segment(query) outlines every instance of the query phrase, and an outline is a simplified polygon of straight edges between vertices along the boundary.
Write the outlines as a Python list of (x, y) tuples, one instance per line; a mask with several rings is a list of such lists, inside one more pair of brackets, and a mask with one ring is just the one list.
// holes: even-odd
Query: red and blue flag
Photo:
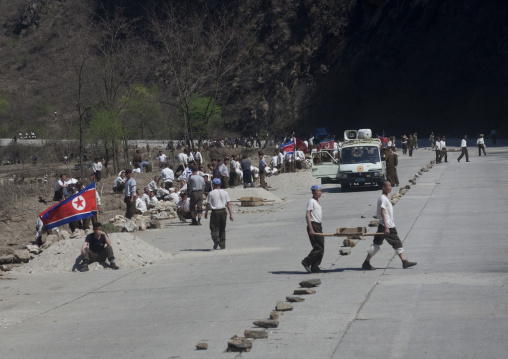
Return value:
[(318, 152), (320, 150), (333, 150), (334, 148), (334, 140), (332, 139), (329, 139), (322, 141), (318, 144), (317, 148)]
[(97, 210), (95, 188), (95, 182), (93, 182), (81, 191), (65, 200), (54, 205), (39, 214), (44, 226), (48, 229), (56, 227), (78, 220), (91, 217), (97, 214)]
[(289, 154), (293, 153), (295, 148), (294, 142), (293, 138), (292, 140), (286, 143), (281, 145), (281, 150), (283, 150), (288, 154)]

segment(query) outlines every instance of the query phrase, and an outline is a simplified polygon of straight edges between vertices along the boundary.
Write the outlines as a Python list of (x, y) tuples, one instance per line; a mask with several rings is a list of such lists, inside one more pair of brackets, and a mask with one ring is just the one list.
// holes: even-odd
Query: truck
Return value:
[(329, 183), (339, 183), (343, 191), (349, 191), (352, 187), (365, 186), (380, 186), (383, 180), (386, 179), (386, 164), (382, 149), (383, 147), (381, 140), (372, 137), (372, 131), (369, 129), (362, 129), (358, 130), (346, 130), (344, 133), (344, 141), (339, 151), (328, 149), (324, 149), (312, 152), (312, 175), (316, 178), (320, 178), (322, 184)]

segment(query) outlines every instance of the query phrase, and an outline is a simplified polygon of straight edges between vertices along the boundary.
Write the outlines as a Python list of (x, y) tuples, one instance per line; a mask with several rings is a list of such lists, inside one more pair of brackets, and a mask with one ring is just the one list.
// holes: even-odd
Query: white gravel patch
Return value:
[(288, 191), (286, 190), (302, 190), (302, 189), (310, 191), (311, 186), (321, 183), (320, 179), (315, 179), (312, 175), (311, 170), (298, 170), (294, 173), (283, 173), (266, 177), (266, 181), (269, 187), (273, 189), (276, 194), (278, 190)]
[[(65, 272), (76, 271), (82, 267), (77, 265), (81, 262), (81, 248), (85, 240), (85, 236), (80, 236), (75, 238), (63, 239), (53, 244), (28, 263), (12, 269), (13, 272), (28, 273), (32, 274), (53, 272)], [(109, 236), (114, 251), (115, 259), (115, 263), (122, 269), (132, 269), (153, 264), (163, 260), (169, 259), (172, 255), (164, 252), (154, 247), (130, 233), (111, 233)], [(93, 263), (89, 267), (90, 271), (97, 270), (112, 270), (99, 263)]]

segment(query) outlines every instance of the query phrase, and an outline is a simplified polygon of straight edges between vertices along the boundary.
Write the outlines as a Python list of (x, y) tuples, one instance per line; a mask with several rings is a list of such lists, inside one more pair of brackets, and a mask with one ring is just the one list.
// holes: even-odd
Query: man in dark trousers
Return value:
[(388, 197), (388, 196), (392, 189), (390, 181), (384, 180), (382, 184), (382, 193), (377, 202), (377, 216), (379, 223), (377, 233), (383, 233), (383, 235), (376, 235), (371, 246), (369, 247), (367, 256), (362, 266), (362, 269), (367, 270), (372, 270), (376, 269), (370, 265), (370, 260), (379, 250), (384, 240), (386, 240), (394, 249), (400, 258), (401, 259), (403, 268), (408, 268), (416, 265), (418, 263), (408, 261), (404, 255), (404, 251), (401, 240), (398, 236), (393, 219), (393, 207), (391, 202)]
[(324, 254), (324, 238), (322, 235), (318, 235), (315, 233), (322, 233), (322, 212), (321, 205), (318, 201), (322, 194), (322, 187), (318, 185), (311, 186), (312, 196), (307, 205), (306, 218), (308, 236), (312, 247), (311, 251), (307, 257), (303, 259), (301, 263), (308, 273), (322, 273), (323, 271), (319, 267)]
[(124, 197), (124, 202), (126, 205), (126, 212), (125, 217), (129, 219), (133, 217), (135, 213), (135, 206), (136, 186), (136, 182), (132, 176), (132, 172), (129, 168), (125, 173), (127, 180), (125, 184)]
[(205, 219), (207, 219), (208, 211), (211, 210), (210, 227), (212, 239), (214, 243), (213, 249), (222, 248), (220, 249), (225, 249), (226, 245), (226, 228), (227, 216), (226, 207), (229, 212), (230, 220), (233, 221), (233, 213), (231, 208), (231, 204), (228, 192), (220, 188), (221, 182), (220, 178), (216, 178), (212, 181), (214, 189), (208, 194), (205, 215)]
[(466, 162), (469, 162), (469, 159), (467, 145), (467, 135), (465, 135), (461, 142), (461, 154), (457, 159), (458, 162), (460, 162), (464, 155), (466, 158)]
[(83, 272), (89, 271), (88, 264), (95, 262), (105, 262), (107, 258), (110, 263), (110, 268), (115, 269), (115, 270), (120, 268), (115, 264), (115, 259), (111, 243), (106, 233), (102, 231), (101, 223), (95, 222), (93, 225), (93, 233), (90, 233), (86, 238), (81, 250), (84, 264), (80, 271)]

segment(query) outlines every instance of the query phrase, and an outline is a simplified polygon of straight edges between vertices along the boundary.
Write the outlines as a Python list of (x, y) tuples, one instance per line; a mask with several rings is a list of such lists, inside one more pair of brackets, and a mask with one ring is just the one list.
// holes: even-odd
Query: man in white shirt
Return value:
[(54, 190), (54, 194), (53, 201), (60, 201), (64, 199), (64, 188), (67, 188), (67, 184), (65, 183), (67, 179), (66, 174), (61, 174), (59, 179), (55, 185)]
[(161, 183), (161, 187), (157, 189), (156, 196), (159, 201), (162, 201), (168, 198), (170, 192), (169, 191), (166, 187), (165, 182)]
[(120, 193), (124, 190), (125, 186), (125, 171), (122, 170), (117, 178), (114, 180), (113, 185), (113, 191), (116, 193)]
[(221, 181), (221, 187), (225, 189), (229, 188), (229, 163), (229, 159), (226, 157), (221, 165), (219, 160), (219, 170)]
[(441, 159), (441, 141), (439, 136), (436, 138), (435, 145), (436, 163), (440, 163), (441, 162), (440, 157)]
[(181, 198), (177, 206), (177, 214), (179, 218), (182, 223), (186, 223), (187, 218), (188, 219), (192, 219), (192, 215), (190, 209), (190, 199), (187, 194), (185, 192), (181, 194)]
[(159, 168), (163, 168), (166, 162), (166, 156), (160, 149), (158, 156), (159, 164)]
[(148, 187), (145, 187), (144, 189), (144, 193), (140, 196), (141, 200), (142, 200), (146, 203), (147, 207), (150, 201), (150, 197), (149, 195), (150, 191)]
[(154, 208), (159, 202), (154, 191), (150, 191), (149, 193), (149, 197), (148, 208)]
[(202, 165), (203, 163), (203, 158), (201, 152), (200, 153), (201, 148), (199, 146), (193, 156), (194, 157), (194, 161), (195, 161), (198, 167)]
[(458, 158), (457, 160), (459, 163), (463, 156), (467, 157), (466, 158), (466, 162), (469, 162), (469, 159), (467, 145), (467, 135), (465, 135), (461, 142), (461, 154)]
[(277, 168), (279, 172), (283, 172), (284, 168), (284, 156), (281, 150), (279, 148), (277, 151)]
[(147, 206), (145, 201), (138, 197), (138, 195), (136, 195), (136, 213), (138, 214), (142, 214), (146, 212), (147, 210)]
[(169, 188), (169, 200), (175, 202), (173, 203), (178, 203), (179, 201), (179, 197), (177, 193), (176, 192), (174, 187), (170, 187), (172, 188)]
[(160, 177), (156, 176), (154, 178), (148, 185), (149, 190), (152, 191), (156, 192), (158, 188), (158, 184), (159, 178)]
[(162, 182), (166, 184), (166, 188), (169, 188), (173, 186), (174, 178), (174, 174), (173, 170), (169, 167), (169, 163), (166, 162), (165, 165), (164, 169), (161, 171), (160, 176)]
[(96, 182), (99, 182), (101, 179), (102, 164), (99, 160), (98, 157), (95, 157), (94, 162), (92, 165), (92, 170), (95, 176), (96, 180)]
[(311, 188), (312, 194), (312, 198), (308, 201), (305, 219), (306, 219), (308, 236), (312, 247), (312, 249), (308, 256), (303, 259), (301, 263), (308, 273), (320, 273), (324, 272), (319, 268), (320, 264), (324, 255), (324, 238), (322, 235), (318, 235), (315, 233), (322, 233), (322, 209), (319, 200), (322, 194), (322, 187), (319, 185), (313, 185)]
[(374, 237), (373, 244), (369, 247), (367, 256), (362, 266), (362, 269), (367, 270), (374, 270), (375, 268), (370, 265), (370, 259), (379, 251), (384, 239), (393, 247), (401, 260), (403, 268), (408, 268), (416, 265), (418, 263), (408, 261), (404, 255), (404, 251), (401, 240), (398, 236), (393, 218), (393, 207), (391, 202), (388, 197), (388, 196), (392, 189), (390, 181), (384, 180), (382, 183), (382, 193), (377, 202), (377, 217), (379, 222), (377, 233), (383, 233), (375, 236)]
[(229, 217), (232, 222), (233, 220), (233, 213), (231, 207), (231, 203), (228, 192), (220, 188), (221, 182), (219, 178), (214, 178), (212, 182), (214, 189), (208, 194), (205, 215), (205, 219), (207, 219), (208, 211), (212, 210), (210, 221), (210, 229), (213, 242), (214, 242), (213, 249), (222, 248), (220, 249), (225, 249), (226, 245), (226, 228), (227, 216), (226, 207), (229, 212)]
[(447, 161), (447, 157), (446, 140), (444, 135), (441, 139), (440, 144), (440, 149), (441, 153), (440, 156), (440, 160), (439, 162), (441, 163), (444, 156), (444, 158), (445, 162), (449, 162)]
[(175, 172), (175, 174), (178, 173), (180, 173), (184, 171), (186, 166), (187, 166), (188, 161), (188, 157), (184, 150), (184, 152), (183, 153), (179, 153), (177, 157), (178, 162), (178, 166)]
[(481, 156), (481, 151), (483, 151), (483, 153), (486, 157), (485, 144), (484, 140), (484, 136), (485, 135), (481, 134), (478, 136), (477, 143), (479, 156)]

